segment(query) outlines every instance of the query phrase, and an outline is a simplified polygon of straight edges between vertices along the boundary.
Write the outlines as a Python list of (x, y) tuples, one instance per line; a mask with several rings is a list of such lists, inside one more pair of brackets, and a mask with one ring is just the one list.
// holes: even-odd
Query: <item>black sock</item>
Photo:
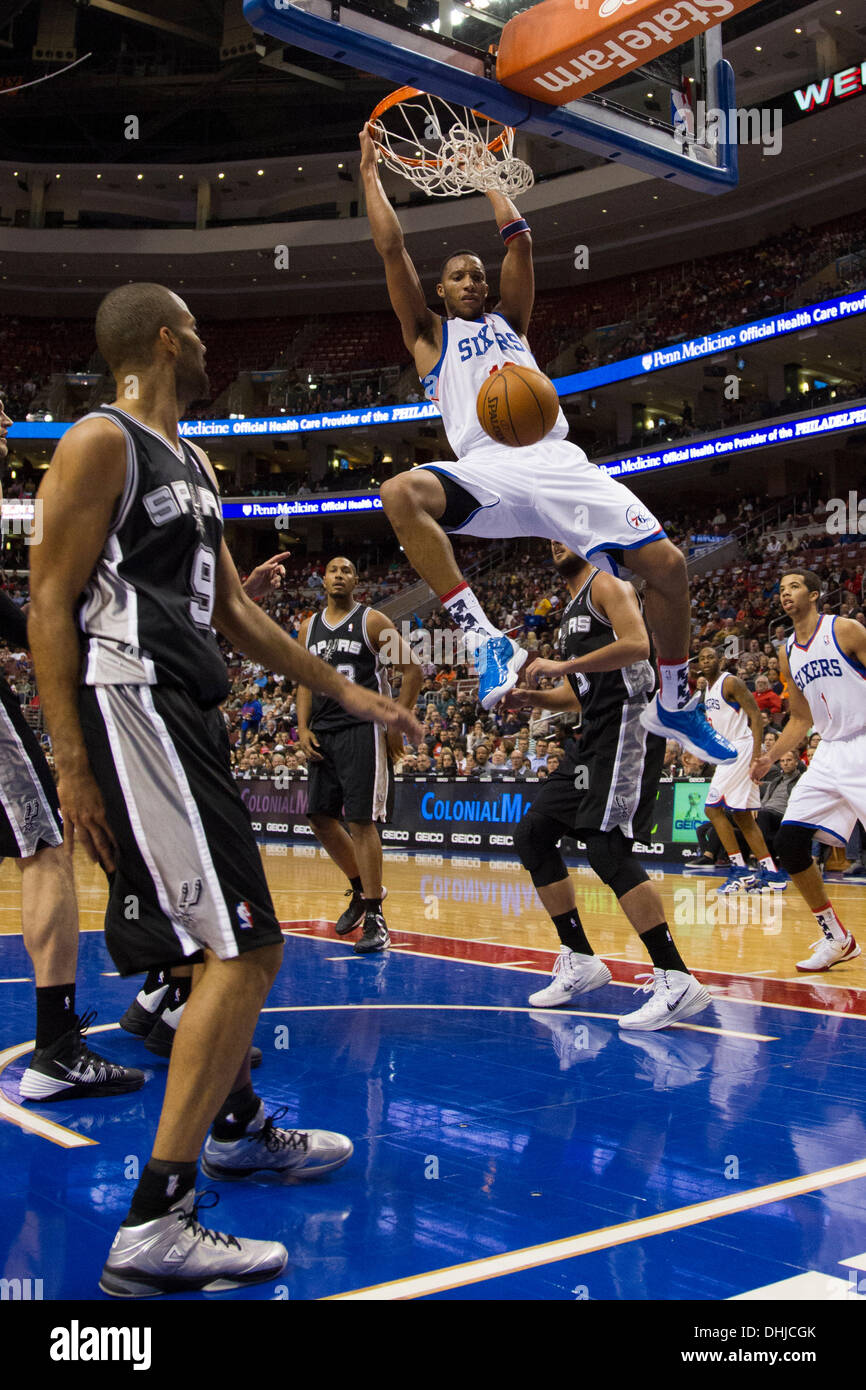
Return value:
[(49, 1046), (76, 1024), (75, 1003), (76, 987), (74, 983), (36, 988), (36, 1049), (41, 1049)]
[(687, 967), (683, 961), (666, 923), (662, 922), (640, 937), (641, 941), (648, 952), (654, 966), (664, 970), (671, 970), (689, 973)]
[(192, 980), (191, 976), (176, 977), (172, 976), (169, 983), (169, 988), (166, 998), (166, 1008), (173, 1010), (186, 1003), (190, 995), (192, 986)]
[(213, 1136), (216, 1140), (224, 1142), (238, 1139), (244, 1134), (249, 1123), (257, 1113), (261, 1102), (254, 1090), (252, 1084), (249, 1082), (229, 1095), (216, 1116), (213, 1126)]
[(163, 987), (168, 983), (169, 974), (168, 969), (164, 968), (153, 969), (148, 972), (145, 980), (142, 986), (142, 993), (151, 994)]
[(195, 1184), (197, 1172), (197, 1162), (178, 1162), (151, 1159), (141, 1174), (127, 1218), (122, 1224), (126, 1226), (138, 1225), (164, 1215), (184, 1197)]
[(360, 875), (349, 880), (352, 889), (355, 895), (362, 896), (362, 881)]
[(370, 898), (364, 897), (363, 902), (366, 913), (372, 913), (377, 915), (381, 914), (382, 906), (382, 897)]
[(578, 953), (590, 956), (595, 954), (585, 934), (577, 909), (574, 908), (567, 912), (553, 917), (552, 919), (563, 945)]

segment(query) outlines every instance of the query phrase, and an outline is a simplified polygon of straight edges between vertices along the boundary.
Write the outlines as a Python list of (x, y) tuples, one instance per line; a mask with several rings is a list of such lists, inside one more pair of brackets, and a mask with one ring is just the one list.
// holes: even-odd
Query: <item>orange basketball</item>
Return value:
[(555, 425), (559, 409), (559, 400), (552, 382), (541, 373), (527, 367), (506, 363), (503, 367), (490, 375), (480, 389), (477, 399), (477, 415), (482, 428), (495, 442), (512, 447), (522, 447), (539, 443)]

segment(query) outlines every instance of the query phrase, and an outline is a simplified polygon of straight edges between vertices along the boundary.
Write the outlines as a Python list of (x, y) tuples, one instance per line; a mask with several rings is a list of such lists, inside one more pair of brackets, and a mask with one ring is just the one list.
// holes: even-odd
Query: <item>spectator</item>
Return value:
[(806, 770), (794, 751), (789, 751), (773, 764), (760, 785), (761, 804), (756, 819), (771, 855), (774, 854), (774, 843), (793, 787)]

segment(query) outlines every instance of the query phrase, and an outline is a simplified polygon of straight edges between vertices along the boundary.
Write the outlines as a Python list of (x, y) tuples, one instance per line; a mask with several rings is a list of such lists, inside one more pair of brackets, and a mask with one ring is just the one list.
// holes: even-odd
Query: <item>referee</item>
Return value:
[[(393, 804), (392, 757), (403, 756), (402, 737), (396, 730), (387, 736), (384, 727), (357, 720), (334, 700), (299, 685), (297, 700), (299, 742), (309, 762), (308, 817), (318, 839), (349, 881), (350, 903), (335, 925), (339, 936), (347, 935), (363, 924), (363, 931), (354, 948), (359, 954), (383, 951), (391, 944), (383, 914), (382, 850), (376, 823), (389, 820)], [(383, 694), (390, 694), (384, 657), (403, 672), (398, 702), (412, 712), (422, 683), (422, 673), (410, 650), (386, 615), (353, 599), (359, 577), (353, 563), (343, 556), (329, 561), (322, 581), (327, 600), (324, 608), (302, 623), (298, 641), (352, 682)]]

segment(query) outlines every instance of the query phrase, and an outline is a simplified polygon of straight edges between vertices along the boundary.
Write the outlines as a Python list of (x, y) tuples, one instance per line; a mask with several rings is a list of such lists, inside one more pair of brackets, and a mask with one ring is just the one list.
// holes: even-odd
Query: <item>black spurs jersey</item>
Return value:
[(183, 688), (202, 708), (217, 705), (229, 691), (226, 668), (211, 627), (216, 572), (223, 531), (221, 504), (213, 483), (189, 444), (182, 440), (179, 454), (163, 437), (115, 406), (103, 406), (91, 414), (111, 419), (123, 432), (126, 443), (127, 478), (101, 556), (77, 604), (77, 618), (83, 641), (82, 685), (164, 685)]
[[(343, 676), (357, 684), (385, 695), (391, 695), (386, 672), (367, 634), (367, 618), (371, 610), (367, 605), (356, 604), (340, 624), (330, 627), (321, 609), (310, 619), (306, 634), (306, 645), (309, 651), (332, 666)], [(335, 699), (313, 693), (310, 726), (317, 733), (341, 729), (365, 722), (352, 718)]]
[[(566, 676), (574, 692), (581, 701), (583, 725), (604, 723), (614, 716), (618, 719), (625, 701), (640, 694), (648, 699), (657, 687), (653, 649), (650, 641), (650, 659), (640, 661), (620, 670), (590, 673), (578, 672)], [(617, 636), (608, 620), (601, 617), (591, 603), (591, 586), (599, 569), (594, 568), (578, 593), (565, 608), (559, 632), (559, 642), (562, 659), (569, 660), (576, 659), (613, 642)]]

